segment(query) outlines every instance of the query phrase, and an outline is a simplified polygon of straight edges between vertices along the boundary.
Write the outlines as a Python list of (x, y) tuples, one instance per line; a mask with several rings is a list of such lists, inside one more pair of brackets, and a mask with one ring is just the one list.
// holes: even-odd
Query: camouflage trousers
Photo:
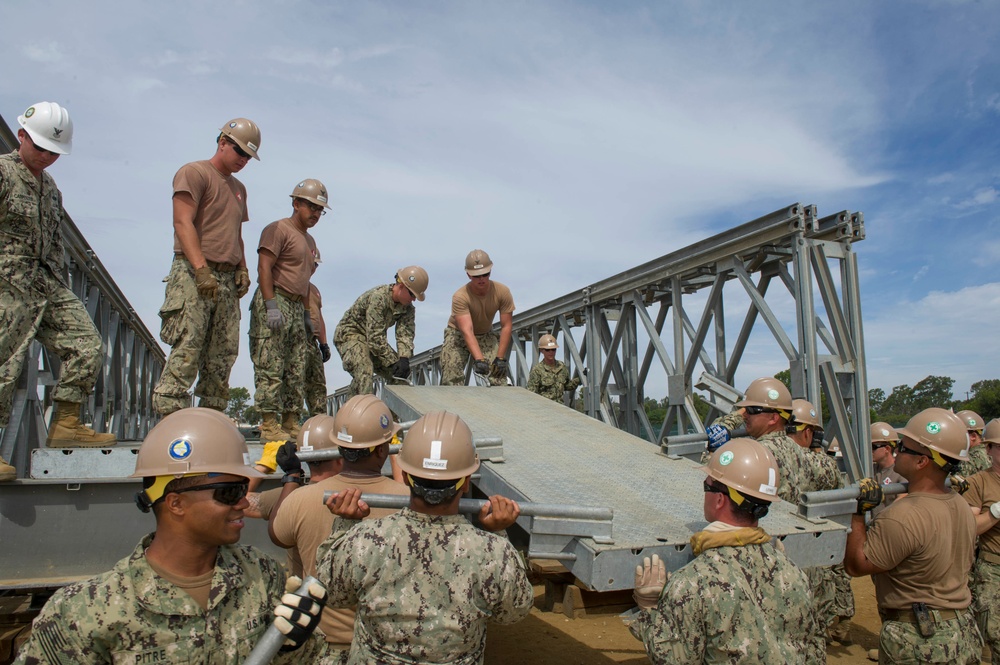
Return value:
[(1000, 564), (989, 563), (979, 558), (975, 564), (971, 572), (969, 584), (972, 594), (972, 608), (983, 639), (990, 646), (995, 664), (1000, 662)]
[(89, 396), (100, 371), (103, 358), (101, 339), (92, 320), (79, 299), (44, 267), (38, 270), (29, 291), (21, 291), (5, 280), (0, 279), (0, 413), (0, 427), (6, 427), (11, 414), (12, 398), (31, 342), (36, 339), (48, 350), (62, 359), (59, 380), (52, 396), (55, 400), (81, 403)]
[(165, 299), (159, 313), (161, 320), (160, 338), (171, 350), (153, 396), (153, 407), (162, 416), (192, 405), (187, 392), (197, 378), (195, 393), (201, 406), (222, 411), (228, 406), (230, 372), (238, 354), (240, 313), (234, 277), (235, 273), (212, 270), (219, 287), (217, 300), (205, 299), (197, 293), (192, 265), (182, 256), (175, 256), (166, 282)]
[(342, 359), (343, 369), (352, 376), (349, 397), (365, 394), (374, 394), (373, 374), (377, 373), (389, 383), (392, 377), (391, 366), (386, 366), (371, 355), (367, 341), (365, 337), (358, 335), (356, 336), (349, 336), (335, 343), (336, 348)]
[(319, 657), (315, 662), (315, 665), (346, 665), (349, 661), (350, 645), (324, 643), (325, 645)]
[(879, 665), (923, 665), (928, 664), (979, 665), (983, 643), (971, 611), (961, 609), (957, 618), (942, 620), (938, 611), (930, 610), (935, 620), (935, 634), (927, 639), (921, 636), (917, 625), (898, 621), (888, 621), (882, 624), (879, 643)]
[(817, 620), (822, 631), (832, 626), (842, 617), (853, 617), (855, 613), (854, 600), (849, 577), (841, 563), (833, 566), (813, 567), (802, 569), (809, 581), (813, 597)]
[(304, 387), (306, 407), (310, 416), (326, 414), (326, 406), (327, 388), (324, 365), (321, 353), (314, 340), (308, 344), (305, 363), (305, 372)]
[[(443, 345), (440, 358), (440, 363), (442, 375), (441, 385), (467, 385), (466, 370), (471, 355), (461, 332), (449, 326), (445, 328)], [(491, 363), (497, 357), (499, 342), (498, 336), (491, 331), (481, 335), (476, 335), (476, 339), (487, 363)], [(495, 385), (506, 385), (506, 379), (490, 376), (490, 384)]]
[(308, 353), (304, 320), (305, 310), (303, 305), (280, 294), (274, 296), (284, 319), (284, 325), (277, 331), (270, 330), (266, 324), (266, 309), (261, 291), (257, 288), (251, 301), (250, 338), (250, 352), (255, 371), (255, 388), (254, 403), (259, 412), (280, 414), (284, 412), (300, 413), (303, 406), (306, 357)]

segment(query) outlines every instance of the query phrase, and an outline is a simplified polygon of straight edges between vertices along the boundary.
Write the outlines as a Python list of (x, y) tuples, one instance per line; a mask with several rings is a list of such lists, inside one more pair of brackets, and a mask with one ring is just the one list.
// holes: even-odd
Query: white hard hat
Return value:
[(28, 108), (18, 119), (19, 124), (29, 135), (32, 141), (38, 147), (62, 155), (70, 154), (72, 148), (73, 126), (68, 110), (53, 102), (40, 102)]

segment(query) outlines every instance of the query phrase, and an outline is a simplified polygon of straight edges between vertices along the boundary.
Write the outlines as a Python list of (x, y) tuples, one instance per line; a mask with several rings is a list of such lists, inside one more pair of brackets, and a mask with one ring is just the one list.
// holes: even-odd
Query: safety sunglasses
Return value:
[(310, 211), (314, 212), (318, 212), (321, 216), (326, 215), (327, 211), (323, 206), (316, 204), (304, 199), (299, 198), (299, 201), (306, 206)]
[(728, 494), (728, 489), (718, 486), (706, 480), (703, 484), (703, 489), (704, 493), (711, 493)]
[(896, 447), (895, 450), (896, 454), (901, 453), (917, 456), (929, 457), (927, 454), (919, 452), (913, 449), (907, 448), (901, 440)]
[(756, 415), (764, 413), (776, 413), (776, 411), (772, 409), (767, 408), (758, 406), (748, 406), (744, 409), (748, 415)]
[(235, 152), (241, 157), (246, 159), (250, 159), (253, 157), (246, 152), (236, 143), (226, 137), (225, 141), (232, 146)]
[(184, 488), (172, 491), (172, 493), (181, 493), (195, 491), (213, 490), (213, 495), (212, 497), (215, 501), (224, 505), (233, 506), (239, 503), (248, 494), (248, 482), (244, 481), (242, 482), (223, 482), (200, 485)]
[(893, 444), (888, 442), (883, 442), (885, 443), (873, 443), (872, 445), (872, 449), (873, 451), (878, 450), (882, 448), (889, 447), (893, 447)]
[(32, 140), (29, 134), (28, 136), (28, 140), (37, 151), (46, 154), (59, 157), (59, 153), (46, 149), (40, 146)]

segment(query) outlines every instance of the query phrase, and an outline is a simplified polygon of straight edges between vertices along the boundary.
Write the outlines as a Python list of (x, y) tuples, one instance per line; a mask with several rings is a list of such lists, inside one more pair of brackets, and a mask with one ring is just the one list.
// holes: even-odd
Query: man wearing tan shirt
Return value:
[(970, 577), (970, 586), (973, 598), (972, 608), (984, 640), (990, 646), (994, 662), (1000, 660), (1000, 590), (1000, 420), (992, 420), (986, 427), (982, 439), (985, 450), (991, 462), (991, 467), (974, 475), (969, 480), (970, 489), (962, 495), (969, 504), (976, 519), (976, 530), (979, 537), (978, 555)]
[[(493, 263), (485, 251), (477, 249), (468, 254), (465, 267), (470, 282), (454, 293), (452, 301), (452, 312), (445, 330), (441, 357), (442, 385), (465, 385), (467, 381), (465, 371), (471, 355), (474, 373), (483, 376), (489, 375), (491, 385), (507, 385), (508, 368), (506, 358), (511, 346), (512, 328), (512, 316), (515, 306), (509, 287), (490, 279)], [(492, 330), (494, 318), (499, 311), (501, 328), (499, 338)]]
[(251, 302), (250, 351), (255, 370), (255, 405), (262, 415), (261, 440), (267, 442), (294, 440), (294, 436), (283, 427), (278, 417), (283, 414), (290, 427), (296, 426), (304, 399), (305, 359), (313, 336), (306, 306), (309, 296), (309, 282), (316, 264), (317, 252), (315, 241), (308, 232), (319, 220), (329, 206), (327, 190), (319, 180), (307, 179), (296, 185), (291, 195), (293, 207), (293, 216), (269, 224), (262, 232), (258, 249), (258, 287)]

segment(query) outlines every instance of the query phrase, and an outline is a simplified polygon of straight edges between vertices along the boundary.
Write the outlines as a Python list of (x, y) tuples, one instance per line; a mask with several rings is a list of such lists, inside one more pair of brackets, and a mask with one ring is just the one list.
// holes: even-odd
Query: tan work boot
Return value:
[(294, 412), (286, 412), (283, 414), (282, 429), (290, 435), (289, 441), (296, 442), (300, 430), (299, 419), (299, 413), (292, 411)]
[(0, 482), (4, 482), (11, 481), (16, 479), (16, 469), (2, 458), (0, 458)]
[(266, 443), (274, 441), (286, 441), (290, 440), (290, 435), (279, 425), (276, 413), (267, 413), (262, 414), (263, 420), (260, 429), (260, 439), (261, 443)]
[(79, 419), (80, 404), (71, 402), (55, 401), (56, 409), (49, 429), (46, 446), (52, 448), (99, 447), (108, 447), (116, 445), (117, 441), (115, 435), (110, 433), (98, 433), (82, 424)]

